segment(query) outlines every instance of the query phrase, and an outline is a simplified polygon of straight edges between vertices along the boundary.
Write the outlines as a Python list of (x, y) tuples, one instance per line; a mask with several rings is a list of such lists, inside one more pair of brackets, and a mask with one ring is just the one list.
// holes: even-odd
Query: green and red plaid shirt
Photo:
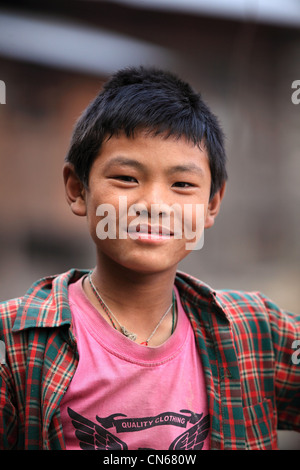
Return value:
[[(206, 380), (210, 421), (211, 449), (277, 449), (277, 429), (291, 429), (300, 431), (300, 365), (293, 359), (298, 357), (293, 346), (295, 341), (300, 339), (300, 317), (284, 312), (261, 294), (236, 291), (213, 291), (206, 285), (186, 274), (177, 273), (176, 280), (183, 306), (192, 324), (203, 365)], [(0, 449), (65, 449), (65, 444), (60, 414), (60, 402), (74, 375), (79, 359), (75, 340), (72, 330), (72, 320), (68, 299), (68, 284), (80, 278), (86, 271), (71, 270), (61, 275), (45, 278), (35, 283), (23, 297), (0, 304), (0, 340), (5, 343), (6, 356), (4, 364), (0, 364)]]

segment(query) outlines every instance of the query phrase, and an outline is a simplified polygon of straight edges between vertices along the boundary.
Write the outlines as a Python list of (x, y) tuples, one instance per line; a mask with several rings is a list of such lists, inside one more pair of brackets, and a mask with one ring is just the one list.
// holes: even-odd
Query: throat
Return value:
[(128, 316), (120, 313), (117, 308), (113, 311), (108, 299), (106, 299), (105, 293), (100, 292), (93, 279), (93, 272), (90, 272), (87, 278), (89, 284), (85, 286), (85, 290), (89, 289), (92, 296), (91, 300), (93, 304), (102, 315), (105, 320), (114, 328), (130, 340), (138, 343), (144, 346), (152, 345), (156, 345), (160, 342), (164, 342), (175, 331), (176, 317), (176, 298), (174, 288), (172, 292), (172, 300), (165, 311), (158, 316), (156, 314), (155, 319), (150, 315)]

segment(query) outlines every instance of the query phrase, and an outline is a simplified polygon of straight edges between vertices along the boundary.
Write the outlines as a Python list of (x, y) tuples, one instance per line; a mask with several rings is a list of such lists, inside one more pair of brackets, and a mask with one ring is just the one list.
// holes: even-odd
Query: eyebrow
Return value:
[[(118, 165), (126, 167), (133, 167), (137, 169), (146, 171), (146, 166), (140, 162), (136, 160), (121, 156), (118, 156), (111, 159), (105, 166), (106, 171), (111, 169), (114, 165)], [(204, 176), (204, 172), (202, 168), (194, 163), (186, 164), (171, 166), (166, 169), (166, 173), (171, 174), (180, 173), (196, 173), (200, 175), (200, 176)]]
[(119, 156), (112, 158), (105, 166), (105, 170), (108, 170), (115, 165), (118, 165), (128, 167), (134, 167), (140, 170), (144, 170), (145, 168), (143, 164), (134, 159), (130, 159), (125, 157)]
[(193, 163), (189, 163), (191, 164), (179, 165), (173, 166), (168, 169), (168, 173), (169, 171), (171, 174), (179, 172), (192, 173), (197, 172), (195, 173), (200, 174), (201, 177), (202, 175), (203, 177), (204, 173), (203, 169), (199, 166)]

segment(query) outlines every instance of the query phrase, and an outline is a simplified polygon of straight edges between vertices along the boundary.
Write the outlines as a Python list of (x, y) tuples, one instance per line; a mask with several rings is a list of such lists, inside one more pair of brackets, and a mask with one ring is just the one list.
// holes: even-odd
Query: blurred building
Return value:
[[(80, 113), (99, 90), (110, 73), (126, 65), (140, 64), (155, 65), (172, 70), (191, 83), (219, 117), (226, 135), (229, 179), (223, 207), (214, 227), (205, 233), (204, 249), (190, 254), (180, 267), (216, 288), (232, 288), (262, 291), (284, 308), (299, 312), (300, 157), (300, 106), (292, 102), (292, 83), (300, 78), (300, 3), (291, 1), (231, 1), (226, 2), (194, 0), (182, 2), (162, 0), (94, 1), (16, 1), (0, 1), (0, 78), (5, 84), (6, 104), (0, 104), (0, 212), (1, 216), (0, 245), (0, 300), (20, 295), (39, 277), (64, 271), (71, 267), (88, 268), (93, 266), (94, 250), (90, 243), (85, 220), (72, 215), (65, 200), (62, 176), (62, 166), (74, 124)], [(283, 444), (285, 448), (296, 446), (296, 437), (291, 436)]]

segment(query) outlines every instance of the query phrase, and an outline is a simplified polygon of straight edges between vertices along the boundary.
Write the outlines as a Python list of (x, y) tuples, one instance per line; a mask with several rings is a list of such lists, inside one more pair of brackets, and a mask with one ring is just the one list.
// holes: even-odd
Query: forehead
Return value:
[(206, 149), (204, 145), (196, 146), (183, 138), (165, 137), (161, 135), (154, 136), (143, 133), (139, 133), (132, 137), (126, 137), (125, 135), (113, 136), (105, 140), (101, 146), (101, 150), (95, 162), (99, 166), (103, 168), (122, 167), (133, 167), (138, 170), (149, 169), (147, 170), (155, 169), (156, 171), (168, 169), (171, 172), (179, 171), (184, 172), (188, 171), (203, 174), (210, 173), (209, 160)]

